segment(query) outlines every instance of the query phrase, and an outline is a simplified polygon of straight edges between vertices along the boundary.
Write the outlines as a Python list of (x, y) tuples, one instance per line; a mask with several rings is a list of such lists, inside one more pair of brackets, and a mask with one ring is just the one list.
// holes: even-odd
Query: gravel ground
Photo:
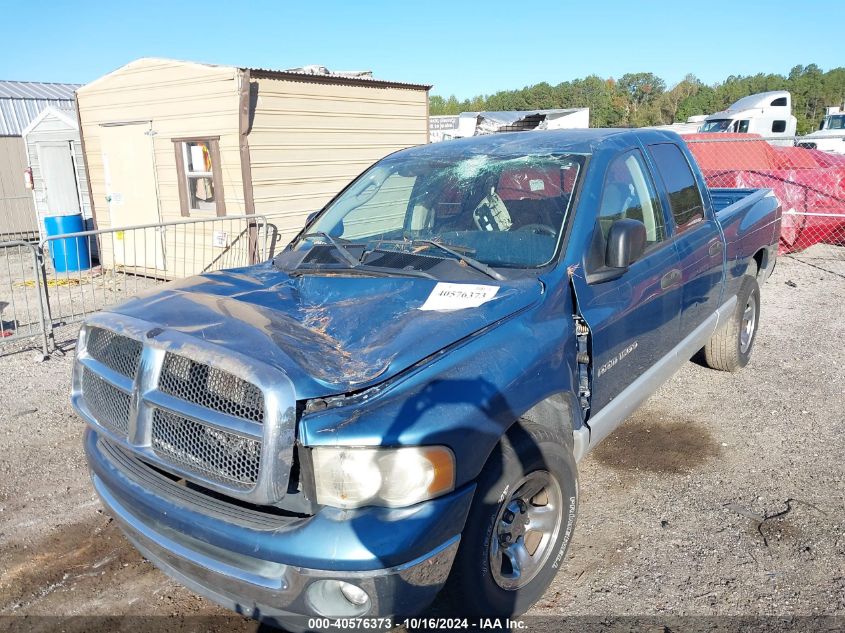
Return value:
[[(751, 364), (739, 374), (718, 373), (690, 362), (580, 466), (581, 507), (568, 562), (531, 614), (575, 616), (783, 616), (823, 614), (845, 616), (845, 361), (844, 276), (783, 257), (763, 290), (762, 321)], [(82, 425), (67, 403), (71, 353), (42, 362), (33, 349), (0, 358), (0, 615), (109, 615), (214, 616), (228, 613), (167, 579), (132, 549), (101, 510), (90, 486), (81, 449)], [(226, 630), (256, 630), (255, 622), (231, 618)], [(42, 622), (11, 618), (5, 622)]]

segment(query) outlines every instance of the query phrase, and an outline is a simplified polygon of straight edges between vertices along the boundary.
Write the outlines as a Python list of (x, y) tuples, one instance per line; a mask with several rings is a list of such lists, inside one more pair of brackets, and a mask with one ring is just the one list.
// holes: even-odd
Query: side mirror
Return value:
[(319, 211), (315, 211), (308, 214), (306, 220), (305, 224), (306, 226), (310, 224), (315, 217), (319, 214)]
[(645, 249), (647, 238), (645, 225), (641, 221), (630, 219), (621, 219), (614, 222), (610, 227), (607, 239), (605, 264), (608, 268), (625, 269), (642, 256)]

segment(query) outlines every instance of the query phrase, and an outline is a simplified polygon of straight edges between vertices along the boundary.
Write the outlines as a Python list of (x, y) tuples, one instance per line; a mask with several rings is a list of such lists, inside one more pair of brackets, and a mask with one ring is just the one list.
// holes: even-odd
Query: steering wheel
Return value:
[(547, 235), (552, 237), (556, 237), (557, 233), (554, 228), (548, 225), (540, 223), (531, 223), (519, 227), (516, 231), (529, 231), (535, 234)]

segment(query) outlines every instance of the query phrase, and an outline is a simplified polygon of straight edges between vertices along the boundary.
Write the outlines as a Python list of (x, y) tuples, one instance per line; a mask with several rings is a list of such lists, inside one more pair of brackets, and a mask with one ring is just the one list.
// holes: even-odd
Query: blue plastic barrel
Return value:
[[(86, 237), (69, 238), (50, 240), (50, 252), (55, 272), (72, 272), (89, 269), (90, 265), (88, 242)], [(44, 217), (44, 224), (47, 235), (51, 237), (80, 232), (85, 230), (82, 214), (48, 216)]]

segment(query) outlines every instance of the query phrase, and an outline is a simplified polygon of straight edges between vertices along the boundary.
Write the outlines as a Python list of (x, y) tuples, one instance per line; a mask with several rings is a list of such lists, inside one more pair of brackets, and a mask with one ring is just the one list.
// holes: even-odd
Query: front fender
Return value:
[(300, 423), (300, 441), (307, 446), (380, 446), (446, 445), (456, 454), (456, 486), (476, 479), (496, 444), (512, 424), (535, 405), (556, 394), (562, 394), (568, 402), (572, 391), (575, 342), (571, 312), (559, 310), (551, 317), (540, 307), (505, 321), (449, 351), (386, 386), (348, 399), (351, 404), (304, 415)]

